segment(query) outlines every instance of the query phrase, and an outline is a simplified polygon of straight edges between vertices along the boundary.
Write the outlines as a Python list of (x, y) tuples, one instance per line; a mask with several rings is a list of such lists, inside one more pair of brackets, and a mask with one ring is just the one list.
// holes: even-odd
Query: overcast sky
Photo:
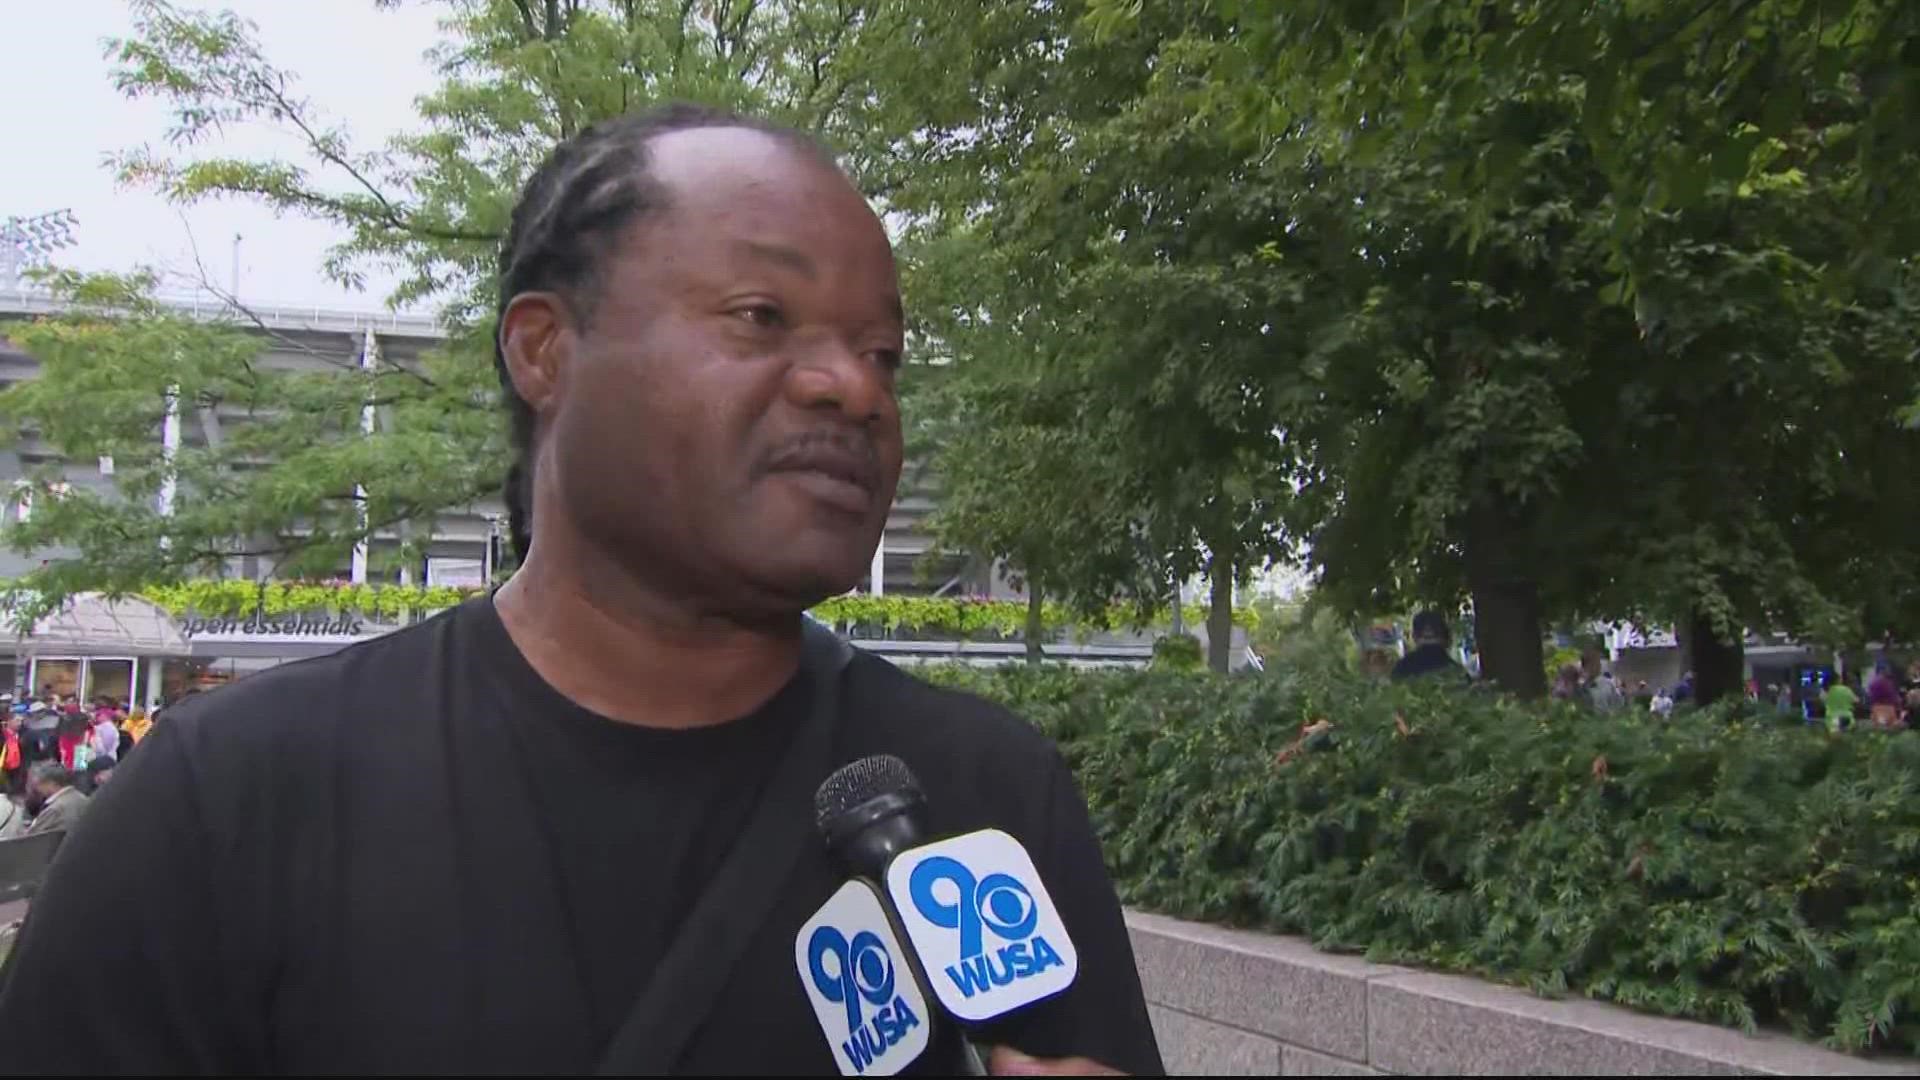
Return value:
[[(177, 209), (149, 193), (117, 187), (102, 155), (150, 143), (162, 147), (168, 116), (158, 101), (130, 102), (111, 86), (104, 40), (130, 32), (131, 21), (123, 0), (55, 0), (5, 5), (9, 44), (0, 58), (1, 217), (70, 208), (78, 218), (77, 246), (60, 254), (59, 264), (91, 270), (128, 270), (142, 264), (183, 273), (193, 266), (189, 236), (223, 288), (231, 275), (234, 235), (240, 233), (240, 294), (250, 302), (375, 308), (383, 306), (392, 277), (371, 270), (366, 292), (352, 292), (324, 278), (320, 263), (337, 230), (306, 219), (277, 218), (257, 206), (232, 202)], [(376, 10), (370, 0), (180, 0), (180, 6), (230, 9), (255, 22), (268, 59), (299, 76), (305, 96), (351, 130), (358, 145), (372, 144), (414, 126), (413, 100), (433, 85), (433, 73), (422, 54), (436, 41), (439, 6), (415, 0), (396, 10)], [(255, 156), (288, 154), (291, 143), (283, 136), (252, 129), (230, 133), (206, 153)]]

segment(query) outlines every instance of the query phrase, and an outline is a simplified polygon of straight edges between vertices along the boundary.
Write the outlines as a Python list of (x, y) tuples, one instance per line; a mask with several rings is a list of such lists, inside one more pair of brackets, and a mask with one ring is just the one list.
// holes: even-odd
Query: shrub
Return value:
[(1684, 713), (1667, 722), (1561, 704), (1527, 704), (1486, 693), (1380, 685), (1323, 665), (1228, 677), (1160, 672), (1072, 673), (1060, 667), (928, 672), (1008, 704), (1054, 736), (1076, 771), (1124, 902), (1173, 915), (1305, 934), (1322, 947), (1526, 984), (1543, 993), (1578, 992), (1647, 1010), (1741, 1026), (1781, 1025), (1847, 1049), (1917, 1045), (1920, 1013), (1920, 734), (1858, 732), (1837, 737), (1740, 706)]
[(1205, 657), (1199, 639), (1191, 634), (1166, 634), (1154, 642), (1151, 665), (1155, 670), (1168, 671), (1197, 671), (1204, 667)]

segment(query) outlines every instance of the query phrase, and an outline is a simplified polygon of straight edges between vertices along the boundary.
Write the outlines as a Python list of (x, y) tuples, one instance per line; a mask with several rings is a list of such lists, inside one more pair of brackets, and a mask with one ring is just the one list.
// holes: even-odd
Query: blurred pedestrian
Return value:
[(1438, 675), (1450, 681), (1466, 682), (1471, 681), (1465, 670), (1450, 654), (1450, 630), (1444, 617), (1438, 612), (1429, 610), (1417, 613), (1411, 623), (1416, 648), (1397, 661), (1391, 669), (1390, 678), (1398, 682)]
[(1867, 689), (1867, 700), (1872, 727), (1883, 730), (1893, 728), (1899, 720), (1902, 701), (1900, 692), (1889, 665), (1884, 662), (1877, 667), (1876, 672)]

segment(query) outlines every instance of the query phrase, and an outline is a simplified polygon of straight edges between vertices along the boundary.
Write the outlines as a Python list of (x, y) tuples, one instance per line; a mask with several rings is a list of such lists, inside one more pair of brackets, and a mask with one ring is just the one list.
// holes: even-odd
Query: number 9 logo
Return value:
[[(820, 926), (812, 935), (808, 948), (810, 972), (816, 988), (827, 1000), (845, 1004), (849, 1032), (861, 1026), (861, 998), (876, 1006), (885, 1005), (894, 999), (895, 973), (888, 953), (880, 938), (870, 931), (861, 931), (849, 942), (841, 932), (830, 926)], [(830, 956), (835, 961), (830, 972), (825, 962)]]

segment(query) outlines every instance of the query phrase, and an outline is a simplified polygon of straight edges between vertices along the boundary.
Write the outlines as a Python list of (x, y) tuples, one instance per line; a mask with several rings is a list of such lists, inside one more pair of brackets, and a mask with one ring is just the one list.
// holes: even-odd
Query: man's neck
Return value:
[(588, 710), (625, 723), (658, 728), (697, 728), (722, 723), (751, 713), (787, 683), (799, 666), (800, 616), (772, 625), (751, 626), (679, 605), (609, 566), (596, 573), (579, 558), (542, 559), (537, 554), (494, 597), (495, 606), (512, 640), (537, 673), (562, 694)]

